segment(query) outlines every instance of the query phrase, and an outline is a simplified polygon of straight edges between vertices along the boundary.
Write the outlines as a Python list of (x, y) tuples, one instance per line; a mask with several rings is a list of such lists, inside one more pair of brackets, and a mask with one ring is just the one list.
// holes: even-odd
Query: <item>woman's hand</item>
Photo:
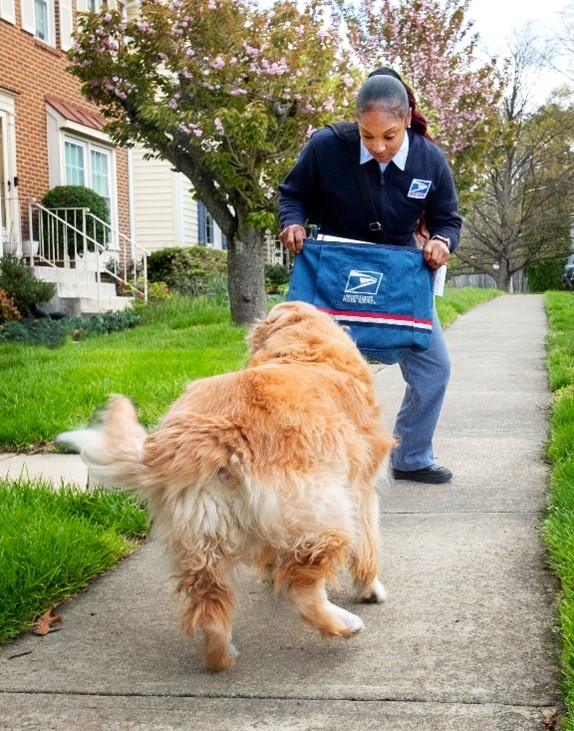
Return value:
[(425, 244), (423, 248), (423, 253), (425, 261), (431, 269), (437, 269), (448, 261), (450, 254), (448, 245), (442, 239), (430, 239)]
[(296, 224), (286, 227), (279, 235), (279, 240), (283, 246), (293, 253), (299, 253), (302, 249), (303, 245), (303, 241), (306, 236), (306, 231), (304, 226)]

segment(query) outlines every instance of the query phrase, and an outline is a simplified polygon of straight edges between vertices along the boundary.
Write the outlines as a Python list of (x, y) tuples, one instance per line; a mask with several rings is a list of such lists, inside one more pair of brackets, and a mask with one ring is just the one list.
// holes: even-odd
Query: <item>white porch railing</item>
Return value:
[(82, 270), (95, 272), (99, 302), (101, 277), (104, 272), (117, 284), (121, 285), (128, 295), (142, 297), (147, 301), (148, 293), (147, 261), (148, 251), (132, 242), (129, 238), (92, 213), (88, 208), (66, 208), (48, 209), (35, 199), (29, 198), (29, 212), (28, 231), (36, 235), (37, 250), (22, 251), (24, 258), (29, 259), (30, 266), (38, 263), (65, 271), (72, 282)]

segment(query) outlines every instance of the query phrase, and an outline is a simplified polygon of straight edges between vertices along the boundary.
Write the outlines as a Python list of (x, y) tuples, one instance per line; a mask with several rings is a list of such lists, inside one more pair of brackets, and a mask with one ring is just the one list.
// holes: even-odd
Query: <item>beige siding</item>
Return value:
[(182, 190), (181, 202), (182, 202), (182, 218), (184, 230), (183, 240), (185, 246), (194, 245), (198, 243), (198, 205), (196, 199), (195, 201), (190, 191), (191, 185), (190, 181), (180, 173), (180, 182)]
[[(133, 167), (133, 189), (135, 237), (137, 244), (150, 251), (170, 247), (194, 245), (198, 243), (198, 219), (197, 204), (190, 191), (191, 183), (183, 174), (174, 172), (170, 164), (163, 160), (144, 160), (145, 149), (136, 146), (133, 151), (132, 163)], [(221, 233), (216, 226), (215, 239), (217, 248), (221, 248)]]
[(135, 237), (138, 244), (149, 250), (153, 250), (178, 245), (177, 236), (176, 204), (177, 196), (177, 177), (171, 169), (169, 163), (162, 160), (144, 160), (144, 150), (137, 146), (133, 151), (133, 186)]

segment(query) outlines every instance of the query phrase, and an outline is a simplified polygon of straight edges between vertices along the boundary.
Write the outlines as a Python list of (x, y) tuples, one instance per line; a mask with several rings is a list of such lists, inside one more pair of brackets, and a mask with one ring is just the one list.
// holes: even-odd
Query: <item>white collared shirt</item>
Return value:
[[(406, 164), (409, 148), (409, 142), (408, 131), (405, 131), (403, 142), (397, 153), (395, 155), (390, 162), (393, 162), (400, 170), (404, 171)], [(368, 163), (374, 156), (368, 151), (363, 142), (360, 138), (360, 164)], [(379, 163), (379, 167), (383, 173), (389, 163)]]

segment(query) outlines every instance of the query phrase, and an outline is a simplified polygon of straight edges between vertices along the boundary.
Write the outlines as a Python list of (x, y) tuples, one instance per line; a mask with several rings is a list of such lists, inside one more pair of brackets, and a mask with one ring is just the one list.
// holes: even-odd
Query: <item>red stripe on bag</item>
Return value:
[(432, 320), (415, 318), (410, 316), (398, 315), (393, 315), (385, 313), (357, 312), (335, 310), (316, 306), (316, 308), (334, 317), (338, 320), (343, 320), (348, 322), (390, 325), (405, 327), (409, 327), (431, 331), (432, 329)]

